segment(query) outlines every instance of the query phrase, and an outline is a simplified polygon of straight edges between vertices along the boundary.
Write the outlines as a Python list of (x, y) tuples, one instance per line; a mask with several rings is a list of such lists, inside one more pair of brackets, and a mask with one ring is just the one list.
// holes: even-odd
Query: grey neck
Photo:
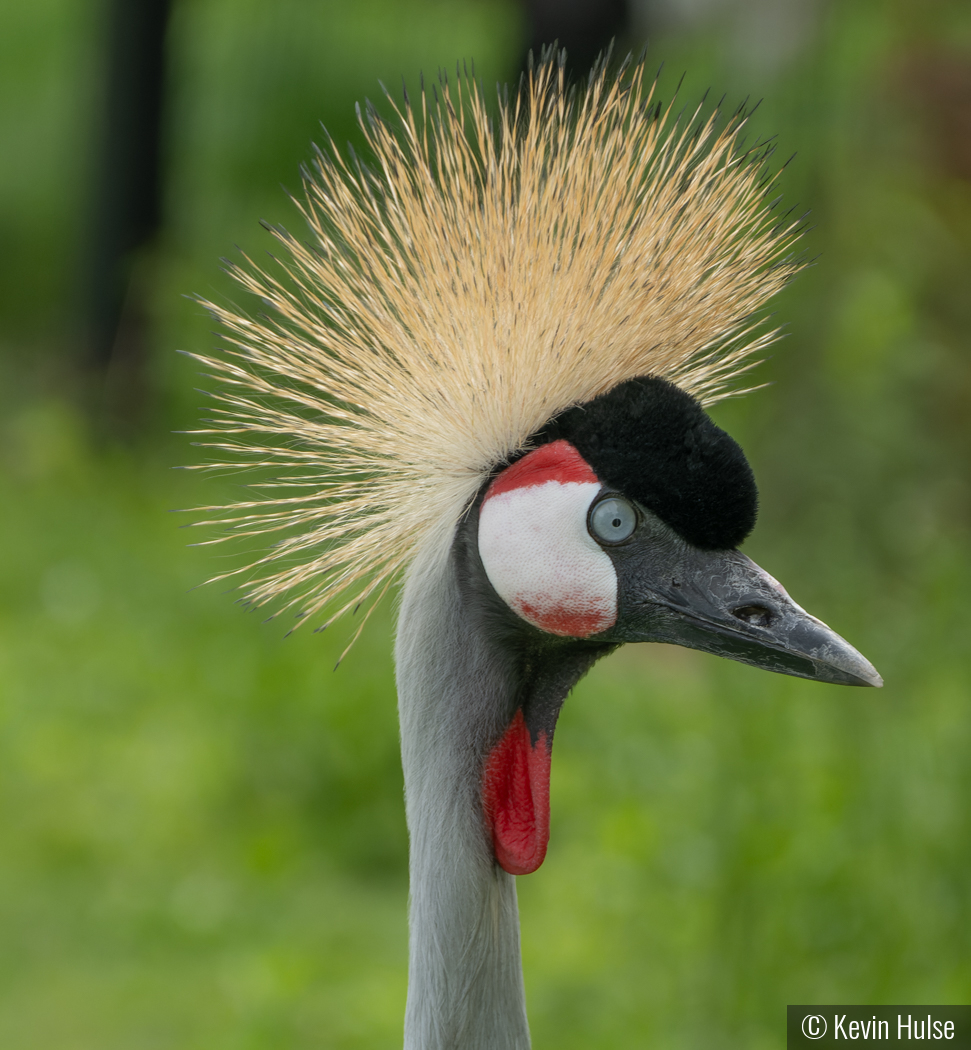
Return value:
[(540, 632), (512, 613), (489, 585), (478, 555), (475, 506), (456, 529), (431, 535), (406, 576), (398, 620), (396, 660), (402, 752), (410, 843), (411, 912), (409, 989), (405, 1028), (405, 1050), (526, 1050), (530, 1046), (522, 978), (515, 879), (498, 866), (482, 811), (481, 782), (486, 757), (521, 708), (531, 733), (544, 732), (551, 743), (561, 703), (577, 680), (615, 644), (558, 638)]
[(410, 837), (410, 962), (404, 1050), (526, 1050), (530, 1046), (521, 965), (515, 879), (497, 866), (483, 820), (479, 789), (484, 756), (511, 720), (517, 705), (517, 675), (513, 660), (489, 642), (489, 632), (478, 630), (462, 594), (449, 538), (435, 537), (416, 557), (405, 582), (398, 622), (396, 664), (407, 815)]

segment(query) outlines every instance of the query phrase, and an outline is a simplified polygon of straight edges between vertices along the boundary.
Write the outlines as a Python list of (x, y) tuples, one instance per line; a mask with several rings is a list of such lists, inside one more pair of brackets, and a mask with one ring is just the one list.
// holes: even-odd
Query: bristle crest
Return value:
[(730, 395), (732, 382), (748, 372), (778, 332), (761, 330), (758, 313), (800, 266), (789, 253), (799, 222), (779, 219), (769, 202), (762, 156), (738, 148), (747, 114), (740, 108), (722, 131), (698, 109), (682, 116), (657, 101), (639, 60), (613, 78), (602, 65), (583, 90), (570, 94), (560, 53), (552, 49), (528, 66), (517, 95), (500, 95), (497, 115), (490, 117), (480, 89), (463, 68), (402, 105), (390, 100), (396, 122), (381, 118), (370, 102), (357, 116), (373, 159), (370, 166), (332, 146), (315, 152), (301, 210), (310, 230), (310, 244), (272, 228), (289, 255), (282, 277), (262, 271), (249, 261), (228, 267), (233, 278), (262, 301), (267, 314), (252, 318), (208, 301), (202, 304), (221, 322), (225, 350), (199, 360), (222, 381), (218, 419), (203, 433), (220, 458), (210, 466), (290, 471), (265, 485), (295, 491), (208, 509), (224, 536), (282, 536), (261, 558), (219, 579), (242, 574), (246, 596), (257, 606), (278, 598), (301, 619), (325, 613), (327, 623), (356, 604), (376, 600), (433, 532), (445, 542), (490, 471), (516, 453), (552, 417), (639, 374), (665, 377), (708, 404)]

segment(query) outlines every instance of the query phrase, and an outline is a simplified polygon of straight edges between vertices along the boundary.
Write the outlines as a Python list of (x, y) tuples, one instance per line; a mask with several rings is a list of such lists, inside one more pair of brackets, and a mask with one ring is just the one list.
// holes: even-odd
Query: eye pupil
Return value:
[(637, 526), (637, 514), (632, 504), (621, 496), (608, 496), (597, 502), (591, 509), (588, 521), (589, 530), (594, 538), (603, 543), (618, 543), (628, 539)]

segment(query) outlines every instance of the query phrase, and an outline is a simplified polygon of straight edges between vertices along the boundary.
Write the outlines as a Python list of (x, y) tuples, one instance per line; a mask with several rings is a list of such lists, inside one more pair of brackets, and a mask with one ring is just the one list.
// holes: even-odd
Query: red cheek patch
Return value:
[(539, 603), (517, 598), (511, 603), (516, 612), (529, 622), (552, 634), (568, 637), (585, 638), (611, 627), (616, 621), (616, 612), (606, 600), (589, 599), (581, 595), (576, 604)]
[(545, 858), (549, 837), (549, 789), (551, 758), (551, 745), (543, 731), (533, 746), (521, 709), (516, 714), (500, 741), (492, 748), (485, 765), (482, 789), (483, 809), (492, 834), (495, 857), (504, 870), (513, 875), (529, 874), (537, 869)]
[(552, 481), (563, 483), (591, 483), (599, 485), (599, 481), (592, 469), (575, 448), (565, 440), (561, 439), (541, 446), (504, 470), (494, 479), (486, 493), (485, 500), (518, 488), (540, 485)]
[(483, 567), (494, 590), (515, 613), (541, 630), (554, 635), (583, 638), (608, 629), (617, 621), (617, 577), (610, 557), (591, 536), (587, 528), (587, 514), (602, 485), (587, 462), (571, 444), (560, 439), (532, 451), (496, 477), (488, 489), (479, 513), (478, 545)]

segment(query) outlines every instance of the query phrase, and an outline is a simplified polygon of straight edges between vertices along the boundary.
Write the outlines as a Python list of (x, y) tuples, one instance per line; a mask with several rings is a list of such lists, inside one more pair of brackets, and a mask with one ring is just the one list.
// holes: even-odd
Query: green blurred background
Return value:
[[(75, 332), (105, 14), (93, 0), (2, 0), (0, 8), (0, 497), (0, 1047), (22, 1050), (389, 1048), (399, 1044), (406, 983), (406, 852), (391, 659), (391, 608), (383, 608), (335, 674), (351, 625), (318, 636), (245, 614), (222, 587), (193, 589), (228, 563), (218, 549), (190, 547), (170, 510), (233, 495), (241, 482), (172, 470), (200, 456), (177, 431), (195, 424), (205, 382), (176, 350), (209, 351), (216, 340), (191, 294), (239, 299), (217, 262), (240, 246), (258, 257), (274, 245), (257, 220), (300, 225), (281, 185), (295, 191), (321, 120), (339, 141), (356, 140), (353, 102), (470, 57), (486, 84), (515, 77), (526, 38), (522, 11), (506, 0), (179, 0), (171, 23), (164, 235), (140, 263), (150, 295), (150, 394), (137, 431), (118, 441), (91, 423)], [(519, 880), (527, 990), (536, 1048), (782, 1048), (787, 1003), (971, 1003), (971, 646), (968, 641), (971, 558), (971, 9), (965, 0), (671, 0), (629, 30), (636, 47), (649, 28), (666, 99), (687, 70), (680, 97), (692, 105), (708, 87), (730, 103), (763, 97), (752, 134), (777, 134), (786, 200), (812, 211), (808, 269), (773, 307), (791, 333), (757, 374), (772, 386), (715, 412), (748, 451), (762, 490), (761, 522), (745, 550), (875, 662), (888, 683), (882, 691), (854, 691), (788, 679), (668, 646), (631, 646), (597, 667), (569, 699), (556, 736), (550, 855), (539, 873)]]

